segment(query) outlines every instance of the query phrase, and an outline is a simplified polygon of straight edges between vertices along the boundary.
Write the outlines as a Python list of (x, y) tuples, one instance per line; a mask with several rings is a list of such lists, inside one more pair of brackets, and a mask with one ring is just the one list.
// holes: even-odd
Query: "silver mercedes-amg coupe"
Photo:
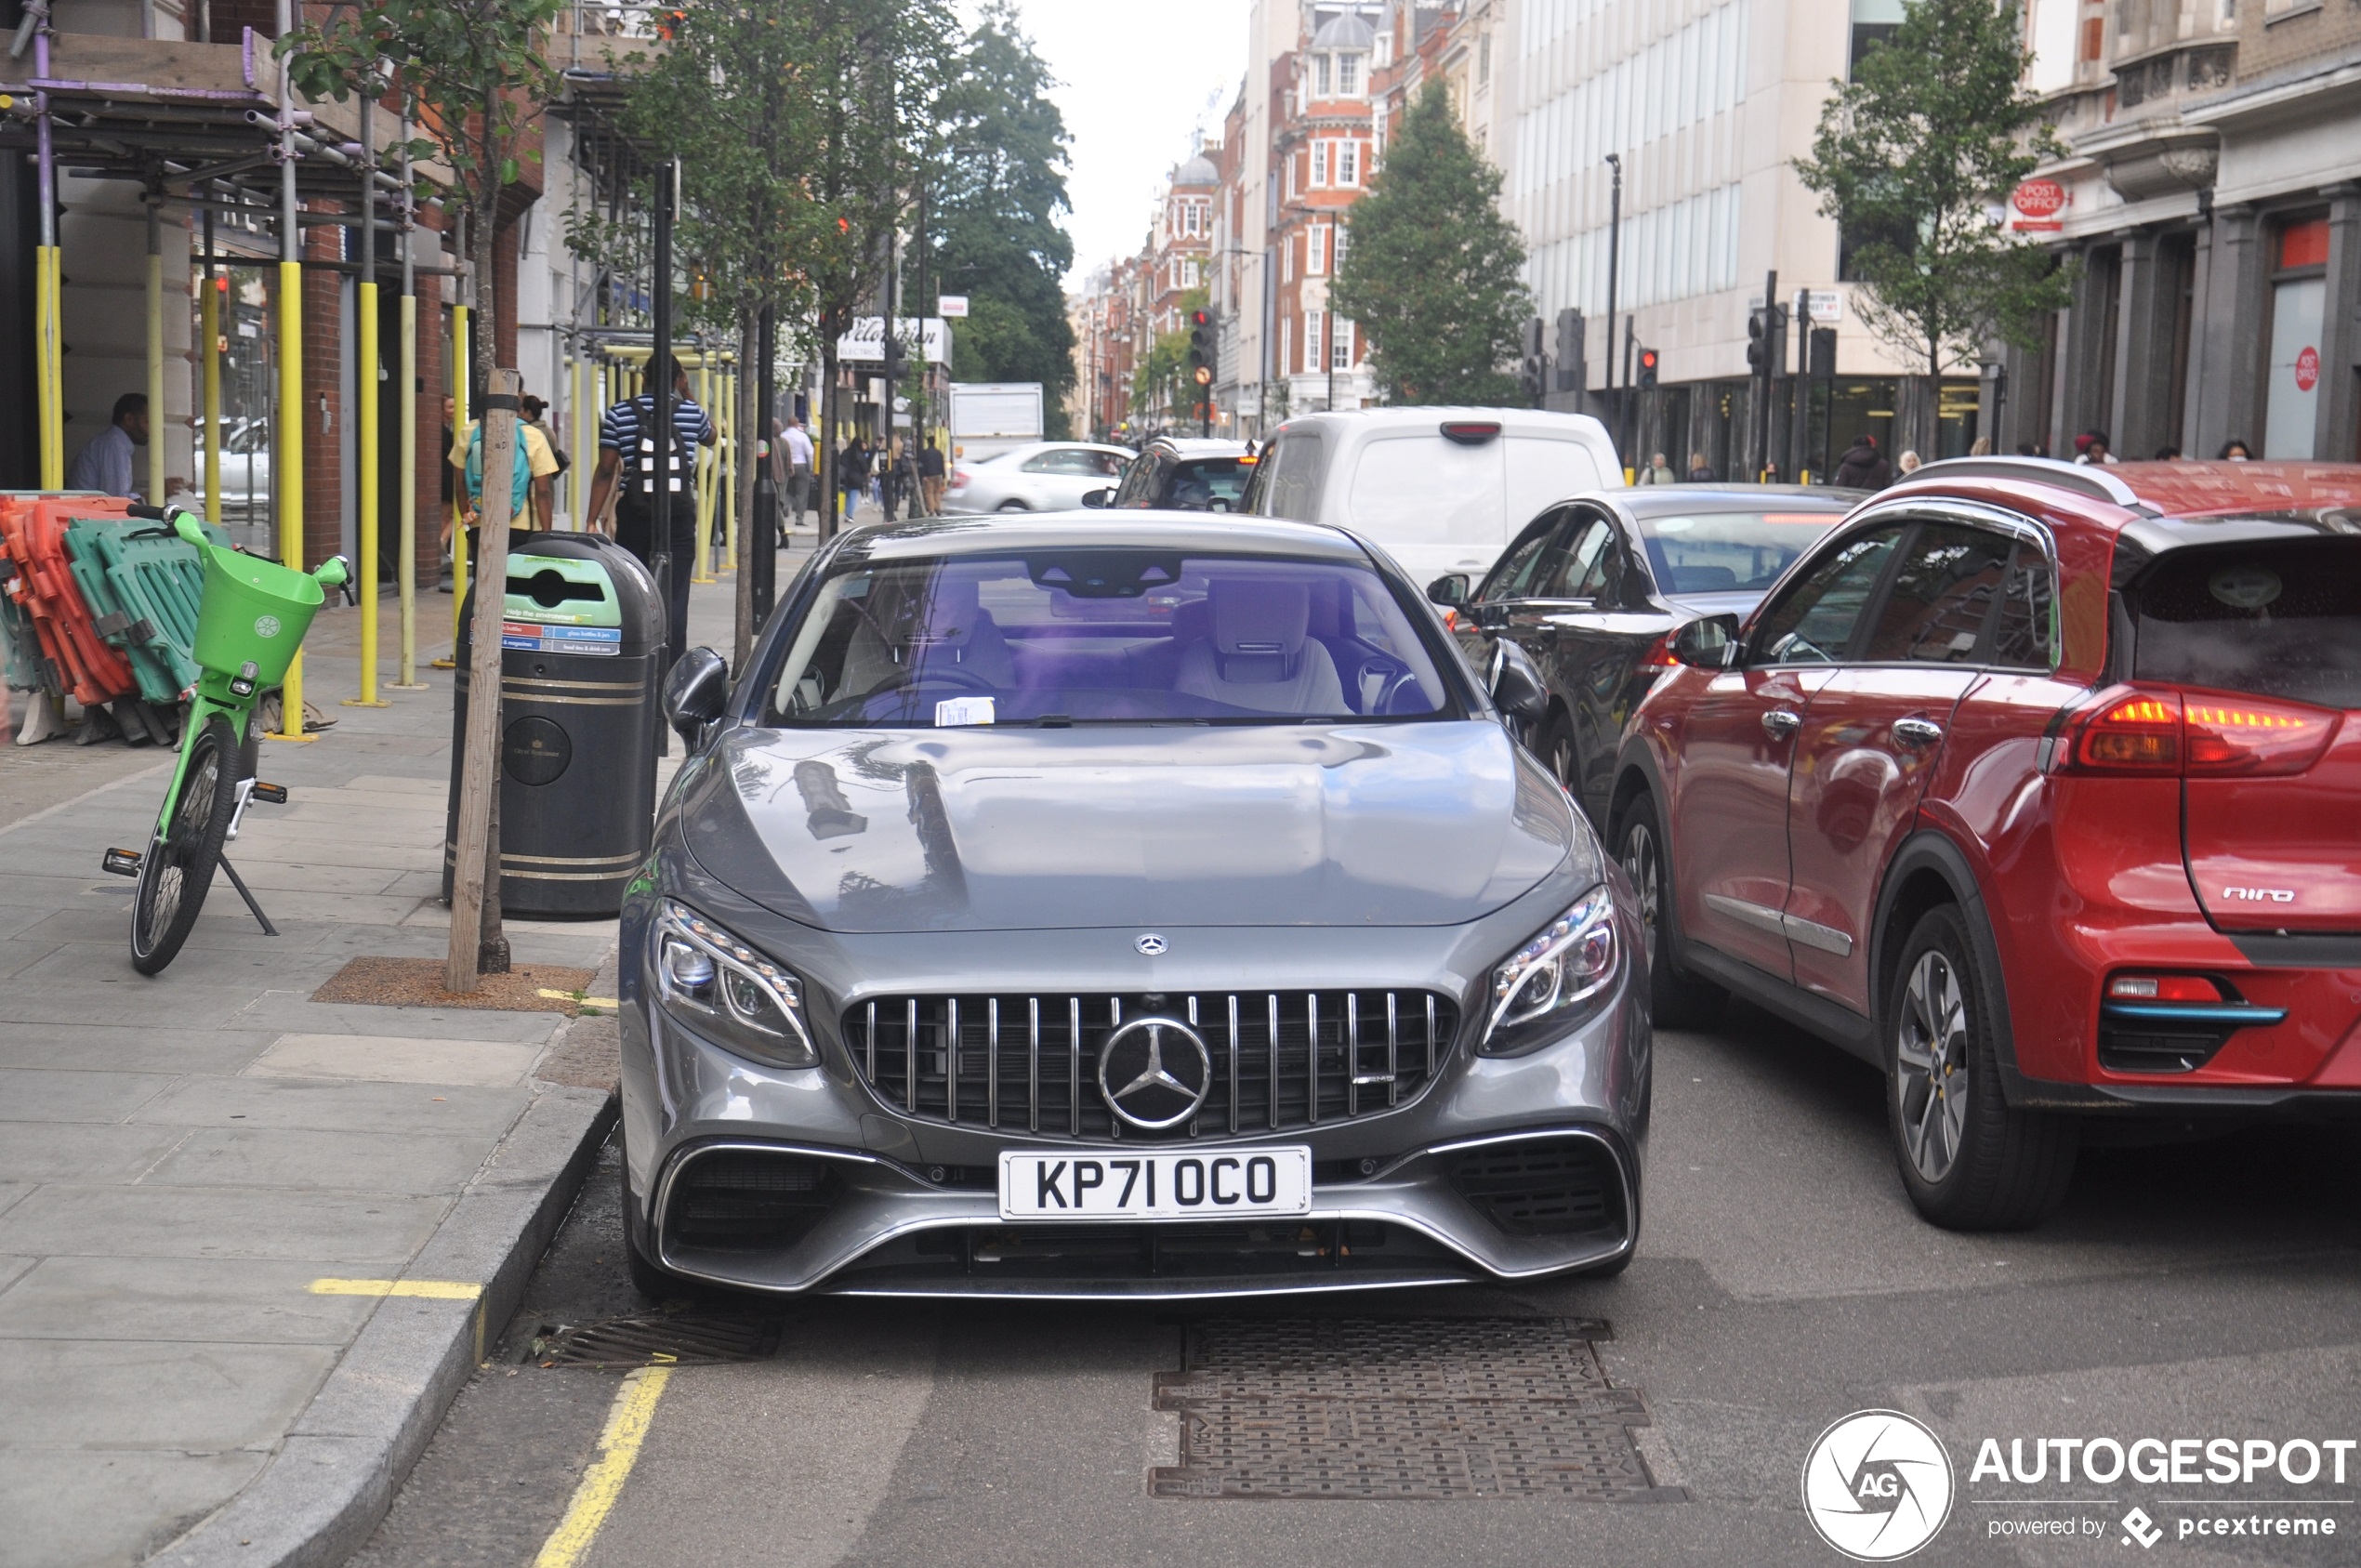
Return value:
[(1530, 666), (1506, 649), (1481, 680), (1388, 557), (1337, 528), (1195, 513), (1095, 512), (871, 526), (844, 534), (806, 565), (734, 683), (699, 650), (667, 681), (667, 716), (691, 746), (621, 921), (625, 1181), (635, 1278), (654, 1296), (692, 1279), (760, 1290), (986, 1297), (1203, 1297), (1501, 1280), (1621, 1269), (1639, 1234), (1652, 1044), (1638, 904), (1584, 820), (1510, 728), (1540, 698)]

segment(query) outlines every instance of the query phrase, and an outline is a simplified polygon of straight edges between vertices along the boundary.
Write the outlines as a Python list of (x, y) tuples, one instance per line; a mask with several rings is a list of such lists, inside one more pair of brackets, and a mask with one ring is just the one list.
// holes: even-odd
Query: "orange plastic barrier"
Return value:
[(91, 612), (73, 575), (66, 541), (66, 526), (76, 518), (128, 519), (127, 498), (84, 494), (69, 494), (16, 493), (0, 494), (0, 553), (12, 567), (4, 589), (30, 616), (43, 653), (56, 668), (60, 686), (86, 708), (137, 693), (137, 678), (127, 663), (96, 630)]

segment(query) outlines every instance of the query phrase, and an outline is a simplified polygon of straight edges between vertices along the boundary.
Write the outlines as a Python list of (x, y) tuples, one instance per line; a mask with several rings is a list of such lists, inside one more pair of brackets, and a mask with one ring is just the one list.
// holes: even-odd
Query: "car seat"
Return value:
[(1005, 690), (1016, 685), (1016, 671), (1006, 639), (989, 612), (981, 607), (978, 583), (938, 576), (890, 598), (880, 593), (856, 627), (848, 647), (838, 695), (860, 695), (877, 689), (914, 666), (957, 666), (983, 684)]
[(1207, 586), (1213, 635), (1182, 650), (1174, 689), (1179, 692), (1260, 712), (1340, 715), (1347, 711), (1338, 673), (1326, 648), (1308, 636), (1312, 592), (1304, 582), (1259, 579), (1213, 579)]

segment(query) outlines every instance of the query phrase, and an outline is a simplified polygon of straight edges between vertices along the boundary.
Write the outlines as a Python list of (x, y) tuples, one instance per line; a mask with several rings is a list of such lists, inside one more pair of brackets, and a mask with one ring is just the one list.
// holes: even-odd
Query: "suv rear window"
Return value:
[(2361, 709), (2361, 536), (2194, 547), (2168, 552), (2125, 592), (2135, 627), (2133, 675), (2138, 679), (2277, 697), (2343, 709)]

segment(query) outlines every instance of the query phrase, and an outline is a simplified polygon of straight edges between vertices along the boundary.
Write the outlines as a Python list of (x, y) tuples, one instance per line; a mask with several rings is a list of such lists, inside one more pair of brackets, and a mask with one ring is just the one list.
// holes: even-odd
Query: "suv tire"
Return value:
[(1650, 796), (1642, 794), (1630, 804), (1619, 827), (1616, 855), (1633, 885), (1641, 912), (1650, 973), (1651, 1015), (1655, 1025), (1671, 1028), (1708, 1027), (1720, 1018), (1727, 995), (1722, 988), (1682, 970), (1673, 956), (1674, 892), (1665, 839)]
[(2009, 1107), (2003, 1097), (1991, 1022), (2001, 1004), (1980, 962), (1960, 909), (1946, 903), (1924, 914), (1905, 941), (1880, 1022), (1890, 1130), (1903, 1183), (1919, 1213), (1936, 1225), (1959, 1231), (2010, 1231), (2036, 1225), (2057, 1206), (2068, 1188), (2077, 1148), (2077, 1125), (2071, 1117)]

